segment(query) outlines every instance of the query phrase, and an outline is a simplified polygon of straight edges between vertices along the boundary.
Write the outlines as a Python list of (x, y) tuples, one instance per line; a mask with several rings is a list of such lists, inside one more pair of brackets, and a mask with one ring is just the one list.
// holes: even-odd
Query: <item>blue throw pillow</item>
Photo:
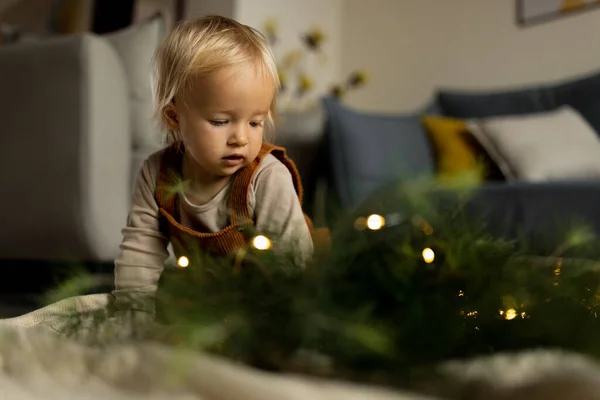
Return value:
[(332, 98), (325, 98), (323, 102), (327, 113), (327, 134), (329, 138), (329, 148), (330, 166), (333, 177), (333, 184), (342, 206), (346, 208), (358, 205), (377, 189), (400, 179), (416, 179), (433, 177), (435, 169), (433, 154), (421, 121), (421, 113), (406, 115), (390, 115), (362, 112), (348, 108)]

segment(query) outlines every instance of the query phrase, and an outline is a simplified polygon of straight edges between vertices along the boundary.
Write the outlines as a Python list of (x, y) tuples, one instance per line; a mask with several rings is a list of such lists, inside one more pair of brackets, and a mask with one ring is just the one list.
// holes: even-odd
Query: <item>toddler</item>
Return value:
[(170, 241), (177, 257), (185, 256), (187, 246), (198, 246), (204, 251), (220, 256), (232, 256), (251, 239), (249, 232), (257, 232), (271, 239), (275, 250), (293, 251), (301, 263), (312, 257), (313, 245), (309, 224), (301, 208), (301, 186), (297, 170), (283, 149), (264, 142), (265, 134), (272, 129), (276, 98), (279, 88), (279, 79), (273, 55), (262, 35), (252, 28), (225, 17), (212, 16), (181, 23), (170, 33), (155, 55), (155, 105), (157, 116), (167, 132), (168, 147), (150, 156), (144, 163), (138, 177), (119, 255), (115, 262), (115, 289), (113, 294), (117, 302), (139, 295), (149, 300), (155, 295), (164, 264), (169, 255), (167, 248)]

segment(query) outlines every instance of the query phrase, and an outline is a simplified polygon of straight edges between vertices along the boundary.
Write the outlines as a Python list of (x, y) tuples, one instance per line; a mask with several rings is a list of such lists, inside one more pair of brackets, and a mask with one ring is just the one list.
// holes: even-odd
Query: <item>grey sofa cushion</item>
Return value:
[(438, 92), (437, 99), (441, 109), (444, 115), (457, 118), (482, 118), (505, 115), (522, 115), (551, 110), (554, 106), (553, 97), (549, 91), (541, 87), (533, 87), (515, 90), (503, 91), (492, 91), (486, 92), (482, 91), (472, 92), (462, 91), (442, 90)]
[(526, 87), (510, 90), (477, 91), (473, 92), (443, 89), (438, 92), (437, 101), (444, 115), (459, 118), (482, 118), (511, 115), (522, 115), (553, 110), (564, 105), (569, 105), (578, 111), (592, 126), (600, 134), (600, 71), (584, 76), (570, 79), (554, 84)]
[(553, 97), (554, 107), (559, 107), (563, 105), (569, 105), (578, 111), (600, 135), (600, 71), (597, 72), (581, 78), (564, 82), (549, 89)]
[(420, 113), (401, 115), (389, 115), (361, 112), (350, 109), (332, 98), (325, 98), (323, 102), (327, 112), (327, 134), (329, 138), (329, 147), (330, 165), (335, 190), (342, 207), (354, 207), (379, 188), (398, 179), (415, 179), (432, 176), (435, 168), (432, 152), (420, 119)]

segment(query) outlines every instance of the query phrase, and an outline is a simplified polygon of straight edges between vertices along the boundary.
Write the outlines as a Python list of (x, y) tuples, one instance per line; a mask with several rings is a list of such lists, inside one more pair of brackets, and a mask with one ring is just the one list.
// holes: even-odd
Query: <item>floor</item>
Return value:
[[(9, 318), (25, 314), (46, 304), (42, 296), (50, 290), (54, 289), (67, 278), (71, 276), (74, 270), (73, 264), (79, 267), (79, 264), (42, 262), (34, 260), (0, 260), (0, 268), (7, 279), (0, 279), (0, 318)], [(89, 293), (112, 291), (112, 275), (114, 267), (113, 263), (100, 264), (85, 265), (86, 272), (99, 277), (99, 281), (103, 282), (109, 279), (111, 288), (100, 285), (96, 290), (90, 290)]]
[(39, 307), (35, 300), (23, 296), (0, 294), (0, 319), (16, 317), (25, 314), (34, 310)]

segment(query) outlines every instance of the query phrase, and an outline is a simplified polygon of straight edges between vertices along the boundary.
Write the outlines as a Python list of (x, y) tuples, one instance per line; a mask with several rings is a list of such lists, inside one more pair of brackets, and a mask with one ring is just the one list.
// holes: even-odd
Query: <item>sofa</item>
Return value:
[[(57, 275), (73, 273), (73, 268), (82, 267), (88, 271), (110, 273), (121, 239), (121, 230), (126, 221), (133, 182), (144, 159), (163, 145), (160, 132), (152, 120), (152, 92), (150, 84), (150, 60), (164, 33), (164, 17), (158, 14), (145, 21), (106, 35), (85, 34), (57, 37), (0, 47), (0, 89), (4, 94), (0, 110), (3, 133), (0, 137), (0, 177), (5, 195), (0, 210), (0, 264), (12, 279), (4, 280), (0, 293), (33, 290), (31, 286), (47, 287)], [(506, 116), (522, 116), (555, 111), (566, 104), (600, 133), (600, 73), (563, 82), (505, 91), (471, 92), (441, 89), (428, 106), (411, 114), (385, 115), (354, 110), (331, 98), (324, 98), (318, 107), (299, 113), (283, 113), (278, 121), (275, 143), (284, 146), (299, 167), (306, 193), (304, 208), (319, 225), (335, 226), (337, 211), (356, 212), (390, 185), (422, 179), (431, 180), (439, 175), (439, 156), (424, 123), (423, 117), (452, 118), (453, 123), (475, 123), (487, 118)], [(578, 177), (574, 174), (571, 178), (534, 181), (504, 177), (480, 180), (469, 207), (484, 215), (499, 233), (514, 233), (523, 226), (530, 232), (545, 232), (558, 214), (592, 221), (595, 230), (600, 230), (600, 212), (596, 206), (600, 188), (594, 176)], [(385, 205), (390, 209), (406, 210), (400, 198), (394, 198)]]
[[(581, 75), (542, 84), (501, 89), (464, 90), (449, 88), (440, 88), (425, 107), (412, 113), (386, 114), (358, 111), (330, 98), (323, 99), (327, 117), (326, 133), (328, 146), (330, 185), (342, 208), (363, 215), (370, 213), (419, 213), (400, 188), (419, 183), (430, 203), (441, 208), (462, 205), (469, 218), (484, 222), (489, 233), (511, 239), (527, 239), (538, 251), (548, 252), (565, 239), (565, 233), (584, 224), (597, 235), (600, 231), (600, 70)], [(465, 183), (469, 188), (465, 199), (464, 191)]]

